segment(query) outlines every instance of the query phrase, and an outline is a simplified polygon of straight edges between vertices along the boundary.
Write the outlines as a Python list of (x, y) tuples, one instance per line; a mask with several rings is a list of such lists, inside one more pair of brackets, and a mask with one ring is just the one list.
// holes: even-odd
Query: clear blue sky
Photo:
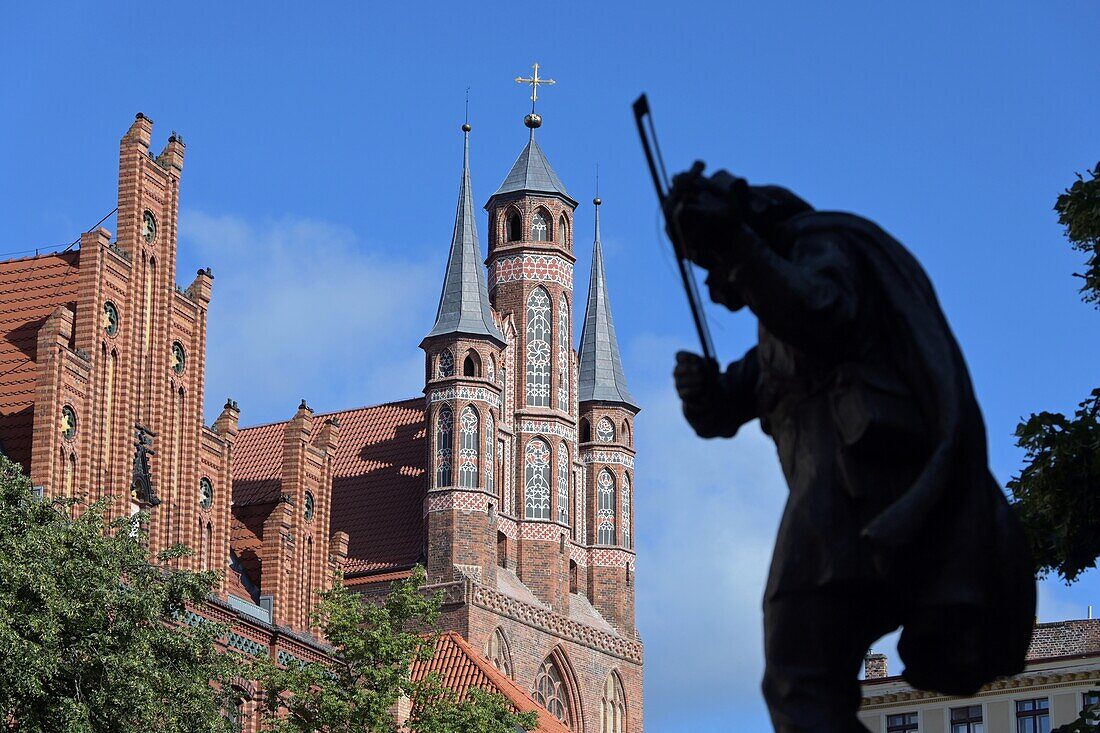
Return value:
[[(639, 90), (649, 92), (669, 166), (686, 167), (696, 156), (757, 181), (785, 183), (820, 208), (846, 209), (874, 218), (904, 241), (926, 265), (963, 347), (988, 424), (992, 469), (1003, 482), (1021, 465), (1011, 434), (1019, 417), (1038, 408), (1068, 411), (1100, 381), (1100, 315), (1079, 302), (1072, 273), (1082, 260), (1066, 246), (1050, 207), (1057, 192), (1100, 157), (1100, 4), (1067, 2), (834, 2), (523, 4), (438, 3), (23, 3), (6, 6), (0, 37), (0, 254), (67, 243), (116, 205), (117, 142), (138, 110), (155, 120), (155, 147), (177, 129), (187, 142), (181, 225), (180, 283), (201, 264), (215, 269), (208, 376), (208, 416), (229, 393), (240, 401), (247, 424), (287, 418), (303, 395), (321, 411), (411, 396), (421, 390), (419, 340), (430, 327), (451, 230), (459, 172), (464, 93), (469, 86), (473, 185), (480, 203), (497, 187), (525, 141), (526, 92), (511, 81), (537, 60), (558, 83), (542, 95), (540, 143), (578, 201), (578, 293), (586, 286), (595, 166), (599, 162), (608, 278), (629, 381), (645, 409), (637, 423), (638, 622), (647, 646), (647, 723), (650, 731), (764, 730), (757, 685), (761, 668), (759, 595), (784, 492), (771, 447), (753, 427), (735, 440), (703, 445), (679, 422), (669, 377), (673, 350), (693, 344), (689, 320), (658, 230), (657, 214), (628, 108)], [(1070, 589), (1049, 581), (1041, 588), (1042, 619), (1082, 616), (1100, 597), (1096, 571)], [(753, 342), (751, 318), (712, 313), (720, 353), (731, 360)]]

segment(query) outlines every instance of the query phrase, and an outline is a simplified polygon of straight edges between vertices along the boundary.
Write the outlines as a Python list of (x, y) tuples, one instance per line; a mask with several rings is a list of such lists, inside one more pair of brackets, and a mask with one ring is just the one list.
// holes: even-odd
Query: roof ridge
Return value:
[[(398, 400), (366, 405), (350, 408), (319, 413), (314, 413), (314, 419), (353, 412), (382, 407), (400, 405), (406, 403), (411, 403), (424, 400), (424, 396), (415, 396)], [(272, 421), (255, 425), (250, 425), (239, 429), (241, 432), (280, 425), (287, 423), (294, 418), (286, 418), (288, 419)]]

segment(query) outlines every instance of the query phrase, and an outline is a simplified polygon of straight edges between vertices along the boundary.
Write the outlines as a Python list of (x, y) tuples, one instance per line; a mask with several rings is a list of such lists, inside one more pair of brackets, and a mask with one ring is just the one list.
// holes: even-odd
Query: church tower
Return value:
[(463, 167), (453, 236), (435, 324), (420, 345), (425, 352), (425, 393), (428, 419), (429, 487), (425, 502), (428, 556), (426, 564), (429, 583), (449, 582), (465, 575), (492, 585), (495, 580), (495, 525), (499, 502), (497, 495), (497, 429), (501, 416), (501, 387), (497, 375), (506, 341), (493, 316), (488, 295), (472, 200), (469, 170), (469, 127), (468, 123), (462, 126), (464, 137)]
[(600, 198), (595, 198), (595, 231), (590, 281), (580, 348), (579, 389), (581, 458), (584, 465), (587, 490), (587, 543), (590, 547), (587, 580), (587, 594), (595, 607), (624, 635), (634, 632), (634, 554), (633, 509), (634, 470), (633, 420), (639, 409), (626, 384), (607, 289), (600, 238)]

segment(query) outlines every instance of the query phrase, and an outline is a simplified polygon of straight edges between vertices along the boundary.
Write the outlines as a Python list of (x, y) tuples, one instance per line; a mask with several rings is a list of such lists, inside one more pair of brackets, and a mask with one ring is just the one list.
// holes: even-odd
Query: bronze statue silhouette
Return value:
[(789, 489), (764, 596), (765, 668), (763, 689), (776, 732), (866, 731), (856, 717), (860, 701), (859, 668), (871, 642), (900, 626), (904, 678), (916, 687), (957, 695), (971, 694), (987, 681), (1022, 670), (1036, 608), (1034, 575), (1021, 530), (988, 467), (984, 425), (963, 358), (922, 267), (902, 245), (872, 222), (850, 214), (818, 212), (787, 189), (771, 186), (754, 187), (723, 171), (707, 178), (700, 163), (676, 179), (664, 203), (667, 223), (687, 258), (706, 269), (710, 299), (735, 311), (747, 306), (759, 321), (758, 344), (723, 372), (714, 361), (679, 352), (674, 375), (686, 419), (701, 438), (730, 437), (754, 417), (774, 441)]

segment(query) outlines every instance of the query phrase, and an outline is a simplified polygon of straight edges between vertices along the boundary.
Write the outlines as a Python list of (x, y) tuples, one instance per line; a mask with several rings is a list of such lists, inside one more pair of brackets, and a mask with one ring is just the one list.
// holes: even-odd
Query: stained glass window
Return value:
[(569, 412), (569, 396), (570, 390), (569, 379), (570, 357), (569, 309), (566, 297), (562, 293), (559, 304), (558, 333), (558, 409), (565, 412)]
[(445, 350), (440, 355), (438, 361), (438, 368), (437, 375), (441, 378), (450, 377), (454, 375), (454, 369), (455, 365), (453, 353), (449, 350)]
[(626, 724), (626, 715), (625, 696), (621, 682), (613, 671), (608, 677), (604, 687), (601, 703), (601, 733), (625, 733), (627, 729)]
[(526, 383), (527, 389), (526, 402), (527, 406), (550, 407), (550, 366), (551, 302), (546, 290), (540, 287), (531, 292), (527, 305), (527, 330)]
[(212, 506), (213, 496), (213, 488), (212, 483), (209, 478), (203, 476), (200, 480), (200, 507), (204, 509), (208, 509)]
[(621, 515), (623, 546), (627, 548), (632, 548), (631, 527), (631, 484), (629, 475), (624, 473), (622, 481), (621, 502)]
[(69, 405), (65, 405), (62, 409), (61, 413), (61, 425), (62, 435), (66, 440), (70, 440), (75, 436), (77, 428), (77, 418), (74, 408)]
[(461, 411), (460, 426), (459, 480), (460, 486), (467, 488), (476, 488), (478, 484), (479, 434), (479, 417), (477, 411), (471, 406), (467, 406)]
[(568, 702), (568, 692), (559, 669), (551, 658), (547, 658), (542, 664), (536, 676), (534, 688), (531, 695), (534, 700), (567, 726), (571, 725), (571, 719)]
[(108, 336), (114, 336), (117, 334), (119, 325), (119, 314), (116, 306), (108, 300), (104, 305), (103, 325), (105, 332)]
[(494, 450), (496, 439), (495, 421), (491, 412), (486, 415), (486, 424), (484, 446), (485, 457), (484, 462), (485, 488), (487, 492), (494, 493), (495, 489), (494, 482), (494, 465), (495, 461)]
[(613, 423), (607, 418), (603, 418), (598, 422), (596, 431), (597, 435), (597, 439), (601, 442), (612, 442), (615, 438), (615, 429)]
[(529, 519), (550, 519), (550, 450), (545, 441), (535, 438), (528, 443), (525, 450), (525, 517)]
[(498, 627), (490, 637), (487, 646), (486, 655), (493, 665), (508, 677), (512, 677), (512, 668), (509, 647), (501, 629)]
[(185, 368), (186, 358), (185, 352), (183, 346), (178, 341), (172, 343), (171, 352), (171, 365), (174, 372), (178, 375), (182, 374)]
[(436, 437), (436, 486), (441, 488), (451, 486), (452, 480), (453, 412), (449, 406), (443, 406), (439, 411), (437, 416)]
[(541, 213), (536, 213), (532, 219), (531, 232), (531, 241), (547, 241), (549, 238), (548, 225), (546, 220)]
[(315, 502), (312, 493), (307, 491), (305, 495), (304, 504), (304, 517), (306, 521), (310, 521), (313, 519), (315, 510)]
[(559, 446), (557, 470), (557, 501), (558, 505), (557, 518), (559, 522), (569, 525), (569, 472), (570, 464), (568, 447), (563, 441)]
[(603, 545), (611, 545), (615, 543), (616, 536), (615, 527), (615, 480), (609, 471), (605, 469), (598, 475), (597, 484), (598, 504), (596, 517), (598, 530), (597, 543)]

